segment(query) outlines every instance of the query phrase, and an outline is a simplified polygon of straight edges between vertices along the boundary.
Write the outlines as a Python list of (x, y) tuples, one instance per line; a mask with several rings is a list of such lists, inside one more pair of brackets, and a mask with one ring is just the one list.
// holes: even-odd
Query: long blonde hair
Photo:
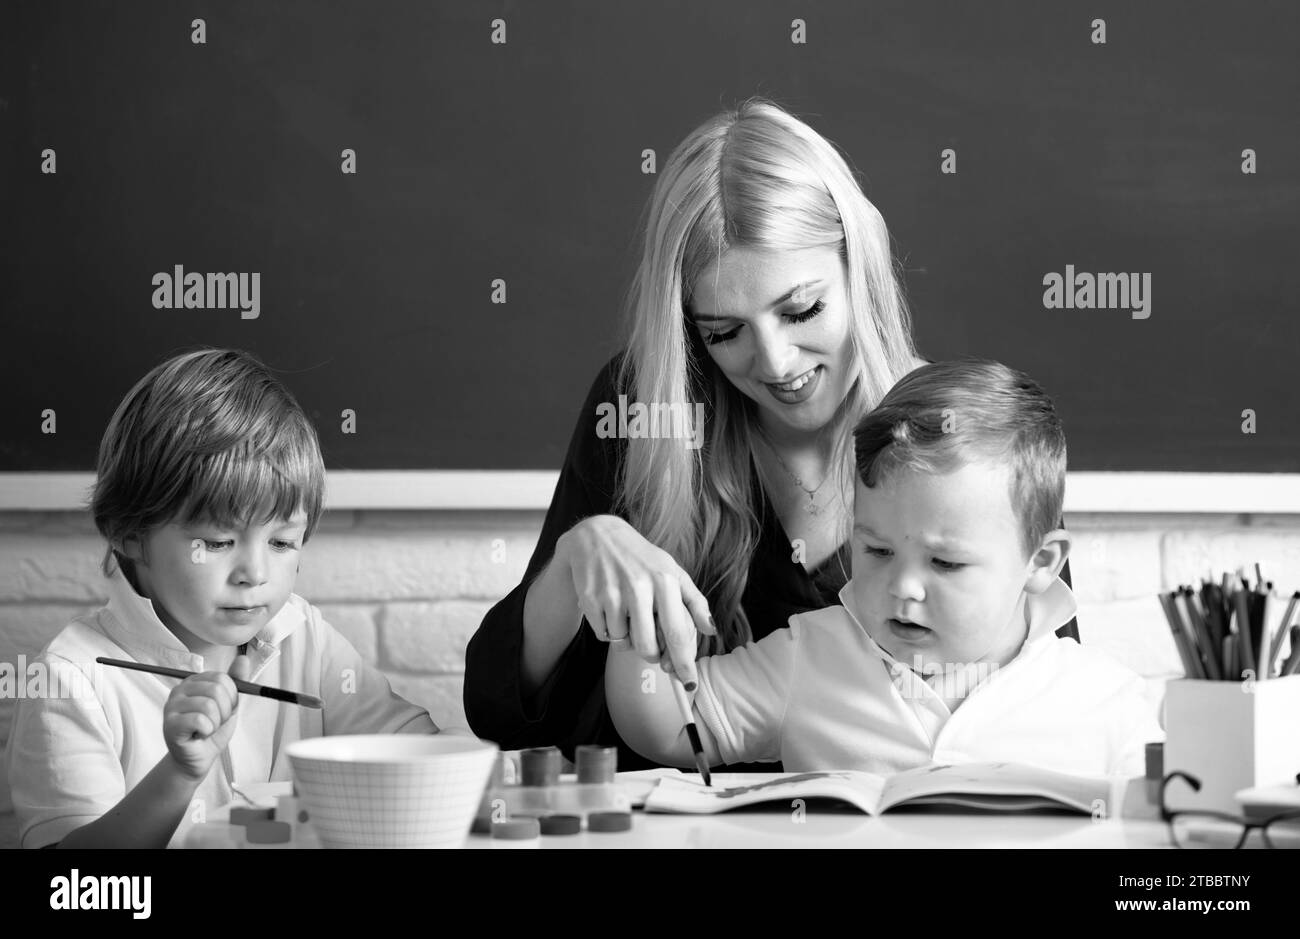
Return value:
[[(634, 400), (683, 406), (703, 401), (706, 415), (703, 448), (692, 450), (673, 438), (630, 438), (616, 489), (616, 506), (647, 540), (669, 553), (708, 597), (719, 634), (718, 640), (702, 640), (703, 653), (727, 651), (753, 638), (741, 601), (762, 525), (753, 496), (756, 408), (717, 368), (686, 316), (690, 290), (702, 271), (733, 246), (788, 251), (821, 247), (835, 247), (846, 265), (854, 375), (849, 392), (828, 428), (832, 436), (832, 466), (842, 507), (853, 506), (853, 423), (874, 406), (891, 386), (916, 365), (907, 307), (894, 270), (887, 226), (834, 146), (801, 121), (768, 99), (753, 98), (704, 122), (675, 148), (659, 175), (643, 215), (644, 245), (625, 305), (629, 337), (616, 385)], [(842, 512), (841, 543), (851, 535), (852, 509)]]

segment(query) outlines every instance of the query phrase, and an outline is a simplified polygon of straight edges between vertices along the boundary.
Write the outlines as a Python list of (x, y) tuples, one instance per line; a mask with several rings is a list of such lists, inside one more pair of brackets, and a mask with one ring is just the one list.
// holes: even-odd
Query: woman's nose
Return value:
[(791, 373), (796, 365), (797, 350), (781, 333), (780, 328), (770, 327), (765, 329), (756, 327), (754, 331), (755, 339), (755, 370), (761, 379), (770, 382), (789, 380), (795, 376)]

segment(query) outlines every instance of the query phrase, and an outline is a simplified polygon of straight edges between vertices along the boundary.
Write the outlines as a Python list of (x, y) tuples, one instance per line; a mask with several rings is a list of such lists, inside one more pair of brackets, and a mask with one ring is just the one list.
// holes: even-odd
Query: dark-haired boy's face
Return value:
[(300, 511), (292, 519), (250, 524), (245, 528), (224, 529), (213, 523), (172, 523), (153, 530), (144, 540), (144, 560), (136, 559), (135, 573), (141, 592), (151, 600), (162, 622), (194, 653), (220, 659), (228, 656), (227, 647), (235, 647), (250, 640), (281, 610), (293, 590), (306, 526), (306, 514)]
[(1010, 503), (1008, 469), (976, 461), (953, 471), (933, 474), (899, 467), (871, 489), (856, 481), (851, 593), (856, 617), (877, 643), (905, 665), (944, 674), (967, 665), (1005, 665), (1018, 653), (1026, 637), (1024, 590), (1035, 567), (1023, 548), (1019, 521)]

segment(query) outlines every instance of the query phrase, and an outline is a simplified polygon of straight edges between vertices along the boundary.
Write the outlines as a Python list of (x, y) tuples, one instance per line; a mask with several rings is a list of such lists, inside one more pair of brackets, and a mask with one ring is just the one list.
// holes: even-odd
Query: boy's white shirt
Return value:
[[(191, 652), (162, 623), (149, 599), (139, 596), (118, 569), (108, 580), (109, 604), (70, 622), (36, 659), (48, 674), (60, 674), (62, 689), (74, 688), (72, 670), (81, 670), (94, 696), (25, 698), (19, 700), (7, 752), (7, 763), (21, 846), (37, 847), (52, 843), (106, 813), (157, 764), (167, 752), (163, 734), (163, 710), (169, 694), (180, 680), (94, 663), (98, 656), (204, 672), (203, 657)], [(203, 781), (170, 843), (178, 846), (193, 823), (233, 799), (230, 783), (284, 781), (293, 778), (284, 746), (296, 740), (329, 734), (402, 732), (431, 734), (437, 730), (427, 712), (396, 695), (381, 672), (367, 664), (351, 644), (323, 619), (316, 608), (295, 593), (249, 644), (251, 682), (321, 696), (325, 709), (306, 708), (253, 695), (239, 694), (237, 727), (227, 749)]]
[(1143, 678), (1119, 663), (1054, 633), (1074, 616), (1077, 607), (1071, 589), (1059, 578), (1041, 595), (1026, 595), (1029, 635), (1016, 659), (989, 674), (954, 712), (922, 677), (879, 646), (852, 613), (850, 583), (839, 592), (841, 605), (791, 616), (790, 625), (728, 654), (699, 659), (695, 705), (707, 754), (723, 763), (782, 760), (786, 772), (839, 769), (889, 774), (932, 763), (999, 761), (1027, 763), (1071, 774), (1142, 776), (1145, 770), (1145, 743), (1163, 739), (1163, 732), (1145, 695)]

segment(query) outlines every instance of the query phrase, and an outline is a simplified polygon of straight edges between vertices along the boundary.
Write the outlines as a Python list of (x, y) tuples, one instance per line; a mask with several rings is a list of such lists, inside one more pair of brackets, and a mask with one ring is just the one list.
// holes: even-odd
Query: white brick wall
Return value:
[[(543, 520), (540, 512), (361, 511), (328, 513), (305, 552), (297, 589), (411, 700), (427, 708), (440, 726), (465, 726), (462, 694), (465, 646), (489, 606), (519, 582)], [(1300, 516), (1184, 515), (1088, 515), (1070, 517), (1074, 543), (1071, 565), (1080, 607), (1079, 621), (1083, 640), (1137, 669), (1149, 678), (1156, 697), (1165, 678), (1178, 672), (1178, 660), (1153, 594), (1204, 573), (1260, 562), (1266, 575), (1287, 591), (1300, 587)], [(18, 654), (33, 655), (73, 616), (104, 600), (99, 567), (103, 546), (84, 512), (0, 512), (0, 662), (16, 663)], [(7, 740), (14, 702), (0, 699), (0, 747)], [(0, 813), (8, 807), (7, 785), (0, 785)]]
[(1253, 565), (1258, 562), (1266, 579), (1274, 580), (1276, 589), (1287, 593), (1300, 588), (1300, 515), (1116, 515), (1077, 514), (1066, 519), (1075, 538), (1071, 553), (1071, 570), (1080, 607), (1078, 619), (1082, 641), (1137, 670), (1147, 678), (1150, 698), (1160, 700), (1165, 679), (1182, 675), (1180, 662), (1155, 594), (1209, 575), (1246, 567), (1254, 579)]

